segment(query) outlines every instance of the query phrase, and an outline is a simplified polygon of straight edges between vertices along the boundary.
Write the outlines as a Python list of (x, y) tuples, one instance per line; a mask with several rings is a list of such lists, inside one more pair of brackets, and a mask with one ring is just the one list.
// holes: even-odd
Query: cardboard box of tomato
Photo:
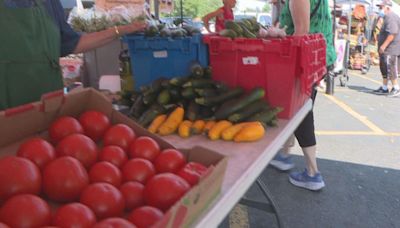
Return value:
[[(47, 130), (53, 121), (62, 116), (69, 116), (76, 117), (88, 110), (94, 110), (99, 111), (107, 115), (113, 124), (124, 123), (133, 129), (137, 136), (148, 136), (156, 140), (162, 149), (175, 148), (158, 136), (150, 133), (145, 129), (141, 127), (128, 117), (113, 109), (112, 104), (102, 94), (95, 90), (91, 89), (85, 89), (63, 96), (63, 93), (54, 93), (44, 96), (40, 102), (33, 103), (0, 112), (0, 158), (9, 155), (15, 154), (20, 144), (30, 137), (39, 136), (45, 139), (49, 138)], [(186, 194), (165, 213), (163, 219), (158, 222), (154, 227), (188, 227), (192, 225), (212, 201), (219, 194), (227, 164), (227, 157), (213, 151), (200, 147), (196, 147), (191, 149), (178, 150), (182, 152), (188, 162), (197, 162), (209, 167), (205, 175), (201, 178), (199, 183), (191, 188)]]

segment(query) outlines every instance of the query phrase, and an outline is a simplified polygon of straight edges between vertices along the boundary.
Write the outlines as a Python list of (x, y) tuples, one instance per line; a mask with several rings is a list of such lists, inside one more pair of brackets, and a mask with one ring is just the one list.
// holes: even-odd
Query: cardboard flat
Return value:
[[(41, 102), (32, 103), (26, 106), (0, 112), (0, 157), (15, 154), (20, 144), (27, 139), (33, 137), (41, 137), (48, 140), (47, 129), (56, 118), (67, 115), (77, 117), (86, 110), (96, 110), (102, 112), (108, 116), (113, 124), (122, 123), (131, 127), (138, 136), (147, 136), (151, 137), (157, 141), (162, 149), (171, 148), (176, 148), (164, 140), (157, 135), (152, 134), (137, 124), (128, 117), (113, 109), (112, 105), (104, 95), (93, 89), (84, 89), (69, 94), (64, 97), (59, 94), (55, 94), (43, 98)], [(199, 214), (206, 209), (210, 202), (219, 194), (227, 165), (227, 157), (212, 150), (200, 147), (196, 147), (189, 149), (177, 149), (184, 154), (188, 161), (195, 161), (210, 167), (209, 170), (201, 180), (199, 184), (195, 186), (178, 202), (167, 212), (162, 221), (155, 226), (157, 227), (168, 227), (172, 228), (183, 227), (188, 227), (197, 219)]]

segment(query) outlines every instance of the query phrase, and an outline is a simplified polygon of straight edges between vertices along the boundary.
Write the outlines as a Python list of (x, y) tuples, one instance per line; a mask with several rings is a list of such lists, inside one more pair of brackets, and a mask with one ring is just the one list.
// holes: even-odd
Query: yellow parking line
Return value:
[(370, 78), (358, 73), (352, 72), (351, 71), (350, 75), (358, 76), (359, 77), (370, 81), (380, 85), (382, 84), (382, 81), (378, 81)]
[(332, 96), (324, 94), (325, 96), (326, 97), (343, 109), (355, 118), (357, 119), (364, 124), (374, 132), (377, 133), (382, 134), (386, 133), (383, 130), (370, 121), (368, 120), (366, 116), (363, 116), (353, 110), (352, 108), (341, 101)]
[(384, 132), (382, 133), (370, 131), (316, 131), (316, 134), (319, 135), (323, 136), (326, 135), (330, 136), (334, 135), (355, 136), (400, 136), (400, 132)]

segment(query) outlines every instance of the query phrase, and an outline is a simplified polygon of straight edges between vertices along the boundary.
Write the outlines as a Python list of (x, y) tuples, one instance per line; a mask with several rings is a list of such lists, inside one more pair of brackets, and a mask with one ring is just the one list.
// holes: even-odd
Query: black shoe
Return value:
[(376, 94), (386, 95), (389, 94), (389, 90), (387, 89), (385, 90), (381, 87), (380, 87), (377, 89), (372, 91)]
[(389, 94), (388, 92), (388, 97), (395, 97), (400, 96), (400, 90), (399, 89), (395, 89), (393, 88), (390, 92)]

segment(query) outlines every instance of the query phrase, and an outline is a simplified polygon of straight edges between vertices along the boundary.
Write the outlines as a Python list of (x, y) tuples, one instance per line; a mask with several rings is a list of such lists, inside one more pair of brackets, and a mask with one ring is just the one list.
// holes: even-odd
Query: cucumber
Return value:
[(162, 105), (168, 104), (170, 102), (171, 98), (169, 91), (167, 89), (163, 89), (158, 95), (157, 100), (158, 103)]
[(242, 122), (247, 118), (258, 112), (268, 109), (269, 107), (266, 101), (262, 99), (259, 99), (250, 104), (246, 106), (241, 110), (232, 114), (228, 117), (228, 120), (231, 122), (237, 123), (238, 122)]
[(183, 85), (184, 88), (190, 87), (197, 88), (201, 88), (212, 87), (214, 85), (214, 81), (211, 79), (206, 79), (200, 78), (202, 79), (194, 79), (190, 80), (184, 84)]
[(200, 106), (200, 112), (199, 110), (200, 116), (203, 119), (207, 119), (213, 116), (214, 112), (212, 109), (212, 107), (204, 106)]
[(246, 106), (255, 101), (264, 97), (265, 93), (265, 92), (263, 88), (256, 87), (258, 88), (255, 88), (248, 94), (239, 99), (228, 107), (221, 107), (216, 111), (215, 116), (217, 120), (220, 120), (225, 119), (230, 115), (242, 109)]
[(171, 101), (176, 102), (181, 100), (182, 98), (180, 91), (180, 89), (174, 86), (169, 89), (169, 93), (171, 97)]
[(210, 97), (217, 96), (218, 94), (217, 90), (214, 88), (199, 88), (195, 89), (196, 94), (197, 94), (202, 97)]
[(153, 104), (156, 100), (158, 96), (157, 93), (146, 93), (148, 94), (144, 94), (143, 98), (143, 102), (144, 104), (149, 106)]
[(185, 83), (190, 79), (192, 78), (188, 76), (186, 77), (175, 77), (169, 80), (169, 83), (172, 85), (177, 86), (181, 86)]
[(276, 119), (276, 115), (284, 109), (280, 107), (276, 107), (276, 108), (265, 110), (255, 114), (245, 120), (248, 121), (257, 121), (261, 122), (265, 124), (272, 123), (272, 125), (274, 121), (272, 120)]
[(206, 78), (212, 78), (212, 69), (209, 65), (208, 67), (204, 68), (204, 73), (203, 77)]
[(219, 104), (227, 100), (238, 97), (243, 94), (244, 91), (242, 87), (237, 87), (228, 91), (223, 94), (217, 96), (211, 97), (206, 97), (196, 98), (195, 100), (198, 104), (206, 106), (213, 106), (217, 104)]
[(159, 78), (155, 80), (151, 83), (152, 84), (146, 86), (142, 86), (140, 89), (144, 95), (147, 95), (151, 93), (158, 93), (160, 92), (162, 88), (162, 84), (164, 80), (167, 80), (164, 78)]
[(140, 117), (145, 110), (146, 109), (146, 105), (144, 104), (143, 99), (144, 96), (141, 93), (135, 100), (135, 101), (131, 107), (131, 108), (128, 115), (131, 117), (138, 118)]
[(192, 99), (196, 97), (196, 95), (194, 89), (191, 87), (186, 87), (188, 88), (184, 88), (181, 92), (182, 97), (186, 99)]
[(192, 76), (195, 77), (200, 78), (204, 76), (204, 71), (202, 67), (199, 63), (195, 63), (191, 65), (190, 70)]
[(187, 109), (185, 111), (185, 116), (187, 120), (193, 121), (197, 119), (200, 108), (200, 107), (196, 102), (192, 101), (191, 101), (187, 107)]
[(166, 113), (165, 112), (165, 108), (162, 106), (158, 104), (154, 104), (146, 111), (142, 114), (138, 121), (139, 124), (144, 127), (147, 127), (158, 115)]

